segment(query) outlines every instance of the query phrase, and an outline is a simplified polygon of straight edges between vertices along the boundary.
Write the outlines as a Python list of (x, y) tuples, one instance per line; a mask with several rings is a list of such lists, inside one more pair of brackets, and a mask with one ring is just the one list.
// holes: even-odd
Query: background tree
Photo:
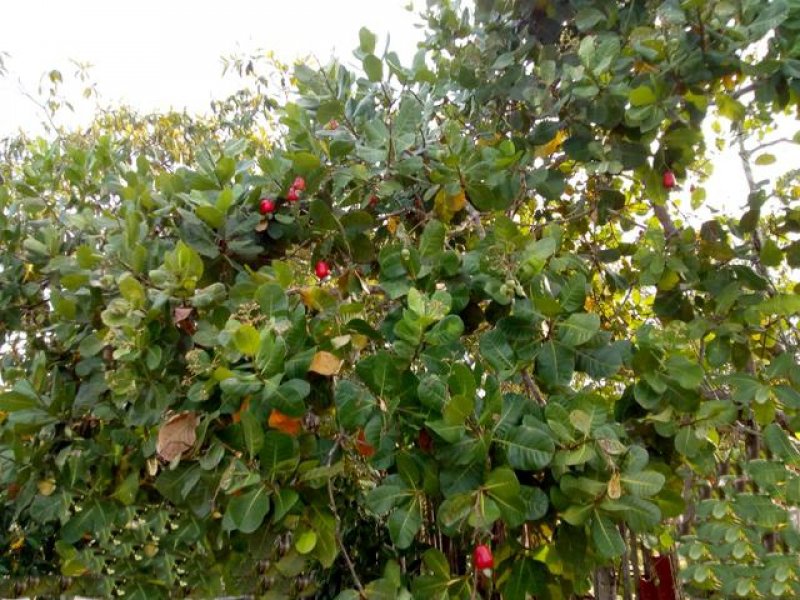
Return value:
[[(200, 119), (178, 114), (142, 116), (125, 109), (106, 111), (81, 133), (57, 129), (49, 139), (7, 139), (1, 164), (0, 328), (4, 393), (0, 394), (1, 572), (6, 593), (156, 596), (266, 593), (266, 597), (573, 598), (674, 598), (681, 590), (693, 597), (796, 597), (800, 592), (796, 506), (800, 501), (797, 343), (798, 189), (794, 170), (771, 182), (757, 180), (753, 167), (773, 161), (766, 148), (776, 118), (797, 108), (799, 6), (783, 1), (617, 2), (479, 0), (471, 10), (447, 1), (428, 2), (426, 40), (409, 66), (362, 29), (357, 51), (363, 73), (339, 64), (294, 66), (289, 87), (286, 66), (244, 58), (230, 62), (253, 82)], [(737, 145), (750, 191), (744, 215), (701, 220), (708, 152), (701, 124), (716, 114), (719, 143)]]

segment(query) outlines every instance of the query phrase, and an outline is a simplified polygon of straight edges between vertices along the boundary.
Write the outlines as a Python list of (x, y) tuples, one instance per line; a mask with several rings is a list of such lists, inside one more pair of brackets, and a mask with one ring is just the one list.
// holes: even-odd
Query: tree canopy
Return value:
[[(600, 599), (704, 598), (799, 598), (800, 488), (797, 268), (800, 264), (800, 187), (795, 170), (760, 181), (757, 168), (776, 161), (775, 120), (789, 121), (800, 100), (800, 4), (795, 0), (475, 0), (427, 0), (425, 39), (409, 65), (363, 28), (354, 55), (362, 68), (304, 62), (289, 67), (260, 55), (231, 61), (249, 84), (199, 118), (180, 113), (142, 115), (122, 107), (104, 111), (80, 132), (56, 127), (45, 137), (16, 136), (2, 143), (0, 167), (0, 589), (5, 594), (74, 594), (141, 598), (258, 594), (262, 597)], [(748, 188), (744, 211), (716, 211), (719, 190), (704, 189), (714, 145), (735, 147)], [(57, 72), (49, 109), (58, 108)]]

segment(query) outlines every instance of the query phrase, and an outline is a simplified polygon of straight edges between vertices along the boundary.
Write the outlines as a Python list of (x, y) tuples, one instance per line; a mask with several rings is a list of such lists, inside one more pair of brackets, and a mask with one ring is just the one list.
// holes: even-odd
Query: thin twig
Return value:
[[(328, 478), (327, 485), (329, 500), (329, 504), (336, 523), (335, 537), (352, 577), (361, 597), (366, 597), (365, 590), (358, 576), (353, 563), (345, 547), (342, 539), (340, 530), (341, 520), (336, 505), (333, 489), (332, 479)], [(335, 453), (339, 446), (339, 440), (337, 439), (328, 454), (327, 467), (330, 467)]]
[(527, 370), (523, 369), (521, 372), (521, 376), (526, 389), (531, 396), (536, 400), (539, 405), (545, 406), (546, 402), (541, 392), (536, 384), (531, 377)]

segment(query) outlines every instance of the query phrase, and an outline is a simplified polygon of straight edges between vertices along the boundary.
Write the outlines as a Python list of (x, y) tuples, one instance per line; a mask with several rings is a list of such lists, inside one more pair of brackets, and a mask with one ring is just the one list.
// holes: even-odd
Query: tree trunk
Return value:
[(597, 568), (594, 574), (594, 596), (595, 600), (616, 600), (616, 597), (614, 581), (614, 571), (611, 567)]

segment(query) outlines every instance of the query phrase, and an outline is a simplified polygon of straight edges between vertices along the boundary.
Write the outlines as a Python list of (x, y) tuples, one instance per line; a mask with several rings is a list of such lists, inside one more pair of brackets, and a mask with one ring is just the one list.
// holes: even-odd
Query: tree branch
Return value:
[(523, 369), (521, 372), (521, 376), (525, 387), (528, 392), (537, 402), (540, 406), (545, 406), (546, 402), (541, 392), (536, 384), (531, 377), (527, 370)]
[[(340, 530), (341, 520), (337, 509), (334, 495), (332, 479), (328, 477), (327, 486), (329, 501), (329, 505), (336, 522), (335, 537), (338, 545), (360, 595), (362, 598), (366, 597), (365, 590), (355, 569), (355, 567), (345, 547), (342, 539)], [(327, 466), (330, 467), (335, 453), (339, 446), (339, 440), (337, 439), (328, 454)]]
[(665, 206), (662, 205), (652, 204), (653, 210), (656, 217), (664, 230), (666, 238), (668, 239), (677, 235), (678, 234), (678, 230), (674, 223)]

